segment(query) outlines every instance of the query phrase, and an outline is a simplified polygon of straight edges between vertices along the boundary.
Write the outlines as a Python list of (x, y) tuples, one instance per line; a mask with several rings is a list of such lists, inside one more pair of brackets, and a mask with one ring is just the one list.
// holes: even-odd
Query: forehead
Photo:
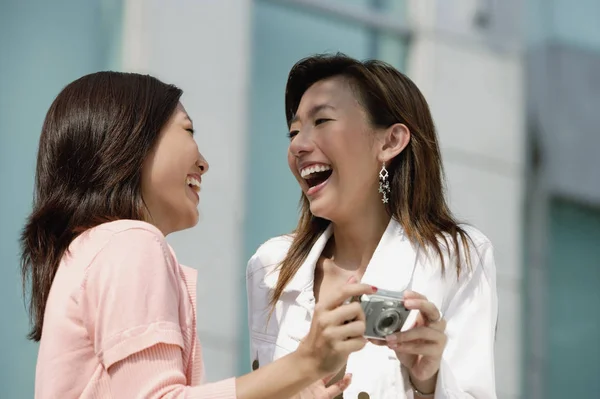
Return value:
[(323, 105), (329, 105), (337, 109), (359, 106), (354, 92), (348, 79), (340, 76), (336, 76), (319, 81), (310, 86), (302, 96), (297, 112), (298, 115), (309, 111), (312, 107)]
[(173, 115), (173, 119), (177, 121), (190, 121), (191, 123), (191, 119), (188, 114), (185, 108), (181, 102), (179, 102), (175, 110)]

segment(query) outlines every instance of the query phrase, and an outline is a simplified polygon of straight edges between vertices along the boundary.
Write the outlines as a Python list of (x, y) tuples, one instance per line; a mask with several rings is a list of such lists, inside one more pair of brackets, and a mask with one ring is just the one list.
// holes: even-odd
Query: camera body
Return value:
[(384, 340), (386, 336), (399, 332), (405, 324), (410, 312), (404, 305), (402, 292), (388, 291), (379, 289), (375, 294), (356, 297), (351, 300), (353, 302), (359, 302), (365, 314), (366, 326), (364, 336), (369, 339)]

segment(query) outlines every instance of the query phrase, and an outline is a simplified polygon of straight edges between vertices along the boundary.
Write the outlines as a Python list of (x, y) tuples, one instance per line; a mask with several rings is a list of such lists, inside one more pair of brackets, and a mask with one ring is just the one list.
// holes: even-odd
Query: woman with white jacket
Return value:
[[(349, 280), (355, 279), (383, 290), (402, 293), (403, 305), (411, 312), (401, 330), (370, 341), (363, 349), (350, 355), (345, 366), (332, 376), (330, 384), (351, 373), (353, 380), (343, 394), (344, 398), (374, 399), (421, 398), (495, 398), (494, 341), (498, 307), (493, 247), (489, 240), (475, 228), (459, 224), (452, 215), (444, 197), (442, 164), (434, 125), (426, 100), (412, 81), (394, 68), (380, 61), (363, 62), (338, 54), (313, 56), (298, 62), (289, 73), (285, 101), (290, 141), (288, 156), (289, 166), (302, 190), (302, 208), (298, 226), (292, 234), (271, 239), (261, 246), (249, 262), (247, 272), (252, 368), (256, 369), (296, 350), (308, 332), (316, 311)], [(323, 381), (302, 392), (301, 397), (328, 397)]]

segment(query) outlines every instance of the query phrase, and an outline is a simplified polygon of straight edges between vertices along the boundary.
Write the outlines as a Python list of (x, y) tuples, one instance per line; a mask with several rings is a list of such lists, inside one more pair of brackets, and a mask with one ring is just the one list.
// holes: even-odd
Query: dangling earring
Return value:
[(389, 196), (390, 190), (389, 182), (388, 180), (389, 174), (385, 166), (385, 163), (383, 163), (382, 167), (379, 173), (379, 190), (378, 190), (382, 195), (382, 201), (384, 204), (388, 203), (389, 199), (388, 194)]

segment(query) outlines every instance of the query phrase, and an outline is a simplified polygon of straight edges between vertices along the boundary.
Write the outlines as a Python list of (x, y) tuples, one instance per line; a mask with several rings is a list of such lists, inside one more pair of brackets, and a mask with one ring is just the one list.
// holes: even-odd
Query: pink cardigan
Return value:
[(150, 224), (138, 221), (122, 220), (100, 225), (85, 232), (74, 241), (62, 261), (53, 282), (46, 308), (36, 371), (35, 397), (40, 399), (51, 398), (167, 398), (236, 399), (235, 378), (201, 386), (204, 370), (196, 328), (196, 270), (180, 265), (161, 232)]

